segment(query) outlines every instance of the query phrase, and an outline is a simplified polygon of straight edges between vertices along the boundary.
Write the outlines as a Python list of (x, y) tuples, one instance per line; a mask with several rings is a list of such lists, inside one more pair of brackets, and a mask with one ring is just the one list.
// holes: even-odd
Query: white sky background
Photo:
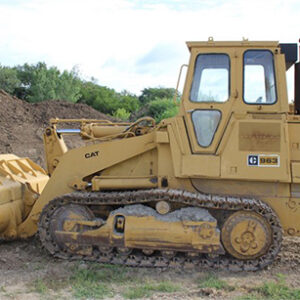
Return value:
[[(190, 40), (206, 40), (211, 35), (216, 40), (240, 40), (244, 37), (254, 40), (276, 40), (293, 43), (298, 42), (300, 35), (300, 0), (294, 0), (190, 0), (83, 0), (0, 0), (0, 64), (13, 66), (18, 64), (44, 62), (49, 66), (56, 66), (62, 70), (71, 70), (74, 65), (78, 66), (84, 79), (95, 77), (100, 85), (104, 85), (120, 91), (124, 89), (139, 94), (143, 88), (160, 86), (175, 87), (180, 65), (188, 62), (189, 53), (184, 42)], [(293, 73), (289, 71), (289, 90), (291, 91)]]

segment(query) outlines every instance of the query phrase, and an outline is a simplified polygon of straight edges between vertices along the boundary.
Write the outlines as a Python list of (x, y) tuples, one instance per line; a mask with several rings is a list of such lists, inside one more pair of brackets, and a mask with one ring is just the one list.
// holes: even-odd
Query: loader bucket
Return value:
[(38, 198), (45, 186), (49, 178), (43, 169), (28, 158), (20, 158), (12, 154), (7, 154), (3, 155), (0, 155), (0, 239), (10, 240), (18, 237), (17, 227), (26, 217), (30, 211), (32, 206)]

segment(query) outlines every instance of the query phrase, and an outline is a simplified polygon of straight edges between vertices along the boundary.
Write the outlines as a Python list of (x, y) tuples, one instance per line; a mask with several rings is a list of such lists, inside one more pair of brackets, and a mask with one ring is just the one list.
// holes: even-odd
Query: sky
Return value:
[[(216, 40), (240, 40), (244, 37), (250, 40), (273, 40), (294, 43), (300, 39), (300, 0), (294, 0), (166, 0), (28, 0), (0, 0), (0, 65), (11, 66), (28, 63), (46, 62), (48, 66), (56, 66), (61, 70), (70, 70), (74, 67), (78, 68), (82, 77), (88, 81), (93, 76), (99, 84), (121, 91), (125, 89), (133, 93), (139, 94), (143, 88), (160, 86), (171, 87), (176, 86), (180, 66), (188, 62), (189, 54), (185, 41), (205, 41), (211, 36)], [(288, 73), (289, 92), (292, 91), (292, 72)]]

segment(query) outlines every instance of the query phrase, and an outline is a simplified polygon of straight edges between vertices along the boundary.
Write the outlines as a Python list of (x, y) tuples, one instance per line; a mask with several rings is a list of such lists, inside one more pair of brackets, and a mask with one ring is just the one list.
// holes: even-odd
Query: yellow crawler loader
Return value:
[[(161, 267), (194, 266), (199, 268), (208, 267), (235, 270), (258, 270), (272, 263), (280, 250), (283, 235), (300, 236), (300, 67), (297, 44), (280, 44), (276, 42), (218, 42), (210, 39), (206, 42), (187, 42), (190, 58), (178, 115), (155, 124), (154, 120), (148, 117), (142, 118), (133, 123), (116, 123), (100, 120), (69, 120), (52, 119), (44, 134), (47, 172), (27, 158), (19, 158), (13, 155), (0, 155), (0, 237), (5, 240), (30, 237), (37, 233), (43, 246), (54, 256), (66, 259), (78, 259), (133, 266)], [(295, 97), (293, 105), (288, 103), (286, 80), (286, 72), (293, 65), (295, 69)], [(76, 135), (85, 141), (85, 146), (68, 150), (64, 140), (67, 135)]]

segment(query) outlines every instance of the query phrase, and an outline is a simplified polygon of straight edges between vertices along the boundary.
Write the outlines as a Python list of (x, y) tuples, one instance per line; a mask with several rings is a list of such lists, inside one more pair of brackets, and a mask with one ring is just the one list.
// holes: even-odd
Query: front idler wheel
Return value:
[(82, 221), (90, 221), (94, 219), (94, 215), (87, 207), (79, 205), (73, 204), (67, 204), (56, 209), (51, 218), (50, 223), (49, 229), (53, 240), (58, 244), (60, 248), (67, 252), (78, 255), (92, 255), (92, 246), (88, 246), (77, 244), (75, 240), (73, 243), (65, 241), (63, 237), (56, 234), (56, 232), (68, 232), (81, 233), (91, 228), (85, 225), (79, 224), (75, 222)]

